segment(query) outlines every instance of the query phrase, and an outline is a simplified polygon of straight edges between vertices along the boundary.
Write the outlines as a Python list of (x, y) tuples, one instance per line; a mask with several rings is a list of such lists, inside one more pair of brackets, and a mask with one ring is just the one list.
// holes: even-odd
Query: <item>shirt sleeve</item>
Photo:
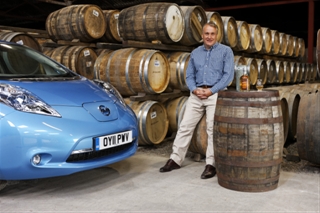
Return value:
[(210, 89), (213, 94), (214, 94), (223, 89), (226, 88), (233, 79), (234, 77), (234, 56), (233, 52), (229, 46), (228, 48), (227, 46), (226, 51), (224, 51), (223, 61), (223, 65), (222, 76), (221, 80)]
[(186, 72), (186, 82), (188, 87), (191, 92), (197, 88), (196, 83), (195, 67), (194, 62), (194, 57), (193, 53), (194, 55), (193, 51), (190, 56), (190, 58)]

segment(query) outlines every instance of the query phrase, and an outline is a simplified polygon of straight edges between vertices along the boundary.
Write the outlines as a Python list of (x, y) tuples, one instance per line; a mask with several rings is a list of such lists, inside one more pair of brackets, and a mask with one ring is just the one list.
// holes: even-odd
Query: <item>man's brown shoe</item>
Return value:
[(165, 165), (166, 166), (164, 166), (160, 168), (160, 172), (169, 172), (175, 169), (177, 169), (181, 168), (174, 160), (170, 159), (169, 159)]
[(208, 164), (208, 166), (207, 164), (204, 171), (201, 175), (201, 179), (206, 179), (214, 177), (216, 173), (216, 168), (213, 166)]

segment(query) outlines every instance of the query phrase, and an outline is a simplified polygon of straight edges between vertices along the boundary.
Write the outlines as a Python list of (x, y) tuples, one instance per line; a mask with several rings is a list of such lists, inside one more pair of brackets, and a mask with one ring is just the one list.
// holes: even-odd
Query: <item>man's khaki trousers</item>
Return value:
[(183, 118), (180, 124), (172, 147), (173, 151), (170, 157), (173, 160), (180, 166), (184, 160), (187, 152), (195, 129), (198, 123), (204, 114), (206, 114), (206, 122), (208, 138), (207, 144), (208, 142), (206, 153), (206, 164), (214, 165), (213, 135), (214, 116), (216, 105), (217, 97), (217, 93), (212, 95), (207, 99), (200, 99), (195, 95), (191, 92), (187, 102)]

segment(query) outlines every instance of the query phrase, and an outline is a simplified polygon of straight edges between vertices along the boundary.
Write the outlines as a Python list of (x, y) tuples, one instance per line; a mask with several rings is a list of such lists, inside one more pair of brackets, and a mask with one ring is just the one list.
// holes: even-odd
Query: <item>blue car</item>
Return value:
[(0, 41), (0, 182), (2, 186), (11, 181), (45, 178), (66, 175), (100, 167), (120, 161), (135, 154), (138, 146), (138, 130), (136, 114), (125, 103), (118, 91), (111, 84), (97, 80), (90, 80), (72, 71), (39, 52), (22, 45)]

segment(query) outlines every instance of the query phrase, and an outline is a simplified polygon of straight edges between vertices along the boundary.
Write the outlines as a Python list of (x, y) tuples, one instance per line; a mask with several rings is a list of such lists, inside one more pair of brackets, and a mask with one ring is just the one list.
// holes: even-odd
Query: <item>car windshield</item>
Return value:
[(30, 48), (17, 44), (4, 43), (0, 43), (0, 79), (23, 78), (40, 78), (73, 77), (77, 75), (75, 74), (64, 67), (36, 51)]

